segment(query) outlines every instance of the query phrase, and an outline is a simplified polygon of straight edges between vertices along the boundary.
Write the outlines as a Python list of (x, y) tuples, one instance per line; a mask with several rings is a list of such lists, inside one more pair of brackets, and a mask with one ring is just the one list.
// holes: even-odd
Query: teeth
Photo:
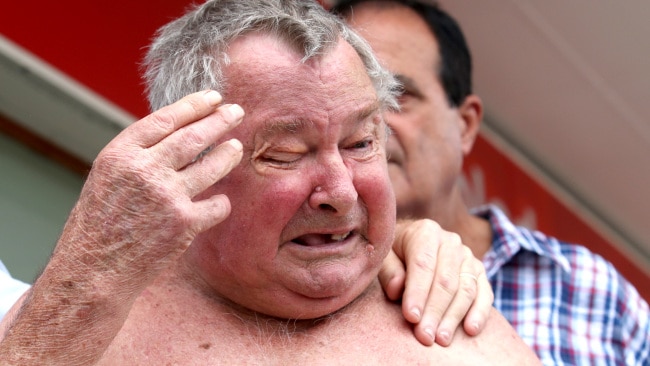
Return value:
[(333, 234), (331, 235), (331, 239), (335, 241), (342, 241), (347, 238), (350, 234), (350, 232), (346, 232), (348, 233), (340, 234)]

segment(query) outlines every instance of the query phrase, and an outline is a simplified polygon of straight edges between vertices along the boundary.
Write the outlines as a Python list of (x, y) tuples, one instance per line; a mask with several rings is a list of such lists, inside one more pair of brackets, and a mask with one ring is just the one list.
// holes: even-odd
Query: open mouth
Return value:
[(292, 240), (294, 243), (305, 246), (318, 246), (329, 245), (343, 242), (353, 234), (352, 230), (347, 232), (331, 234), (309, 234), (303, 235)]

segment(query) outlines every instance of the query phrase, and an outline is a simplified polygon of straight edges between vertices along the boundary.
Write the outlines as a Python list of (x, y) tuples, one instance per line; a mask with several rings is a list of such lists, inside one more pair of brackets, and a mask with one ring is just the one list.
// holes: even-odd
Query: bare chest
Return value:
[[(379, 301), (360, 305), (360, 309), (352, 309), (320, 320), (313, 326), (306, 328), (301, 324), (265, 318), (254, 320), (240, 318), (218, 306), (206, 308), (205, 303), (191, 305), (154, 301), (139, 301), (126, 324), (105, 355), (103, 364), (140, 365), (231, 365), (236, 364), (259, 365), (286, 365), (299, 364), (322, 365), (344, 365), (357, 364), (390, 365), (398, 364), (427, 365), (433, 359), (436, 348), (422, 346), (416, 340), (409, 325), (404, 322), (397, 306)], [(202, 309), (201, 313), (185, 309)]]

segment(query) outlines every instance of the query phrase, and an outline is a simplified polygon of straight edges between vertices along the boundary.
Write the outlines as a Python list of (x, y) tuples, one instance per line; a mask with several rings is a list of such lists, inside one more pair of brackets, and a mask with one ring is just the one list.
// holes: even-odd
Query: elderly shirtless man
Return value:
[[(398, 305), (386, 299), (376, 278), (381, 264), (390, 250), (395, 228), (395, 199), (387, 172), (385, 145), (388, 131), (381, 113), (394, 105), (394, 79), (379, 66), (367, 45), (341, 22), (310, 0), (258, 1), (210, 1), (162, 29), (149, 51), (147, 77), (152, 108), (159, 111), (129, 127), (100, 153), (47, 268), (34, 287), (52, 281), (52, 291), (33, 291), (4, 339), (3, 348), (17, 347), (1, 355), (18, 364), (39, 341), (39, 328), (77, 327), (79, 343), (66, 355), (68, 364), (142, 365), (147, 364), (252, 364), (275, 365), (312, 364), (497, 364), (530, 365), (539, 362), (500, 315), (493, 311), (481, 334), (471, 339), (460, 330), (450, 347), (426, 347), (416, 340)], [(32, 304), (65, 304), (68, 313), (39, 313)], [(21, 312), (41, 319), (41, 323), (21, 320)]]

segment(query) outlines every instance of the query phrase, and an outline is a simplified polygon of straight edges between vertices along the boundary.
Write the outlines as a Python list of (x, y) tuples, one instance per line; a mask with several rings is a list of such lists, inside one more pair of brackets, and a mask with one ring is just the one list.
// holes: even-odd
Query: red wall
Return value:
[(104, 1), (82, 0), (50, 1), (38, 0), (36, 1), (5, 1), (0, 12), (0, 33), (33, 53), (138, 117), (146, 115), (148, 111), (144, 90), (140, 81), (138, 64), (144, 55), (145, 49), (156, 29), (183, 13), (185, 8), (193, 2), (188, 0), (145, 1), (123, 0)]

